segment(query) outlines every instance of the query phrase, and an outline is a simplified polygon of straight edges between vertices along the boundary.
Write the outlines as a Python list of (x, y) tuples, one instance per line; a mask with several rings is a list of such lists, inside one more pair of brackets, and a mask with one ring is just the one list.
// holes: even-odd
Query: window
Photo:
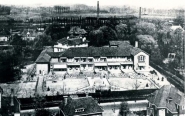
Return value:
[(138, 57), (138, 61), (140, 62), (144, 62), (145, 60), (145, 56), (141, 55), (139, 56)]
[(86, 58), (81, 58), (82, 63), (83, 62), (86, 62)]
[(93, 59), (88, 59), (88, 62), (93, 62)]
[(185, 110), (185, 106), (182, 106), (182, 110)]
[(80, 109), (75, 109), (75, 112), (84, 112), (84, 108), (78, 108)]

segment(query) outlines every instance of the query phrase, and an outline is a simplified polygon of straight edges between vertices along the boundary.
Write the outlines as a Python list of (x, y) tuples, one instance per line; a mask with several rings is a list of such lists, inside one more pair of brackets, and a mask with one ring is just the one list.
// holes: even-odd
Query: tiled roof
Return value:
[(83, 38), (77, 37), (69, 38), (68, 40), (65, 36), (65, 38), (63, 38), (57, 41), (58, 43), (70, 45), (77, 45), (85, 43), (88, 43), (90, 41), (86, 40), (83, 42)]
[(68, 57), (93, 57), (100, 56), (104, 57), (111, 56), (129, 56), (131, 55), (131, 51), (132, 47), (120, 47), (122, 48), (118, 47), (80, 47), (78, 48), (72, 48), (68, 49), (61, 55), (59, 56)]
[(21, 34), (23, 36), (27, 36), (28, 33), (30, 37), (36, 37), (37, 35), (37, 34), (36, 30), (32, 29), (24, 29)]
[(172, 29), (174, 31), (177, 29), (182, 29), (183, 31), (183, 28), (179, 25), (174, 25), (169, 28)]
[(35, 62), (37, 63), (41, 63), (50, 62), (50, 60), (51, 56), (47, 54), (46, 50), (43, 50), (36, 60)]
[(43, 50), (37, 59), (36, 62), (37, 63), (50, 62), (50, 58), (53, 57), (84, 57), (98, 57), (102, 56), (100, 57), (117, 56), (121, 56), (121, 57), (125, 56), (129, 56), (138, 54), (140, 52), (145, 52), (141, 50), (141, 49), (133, 47), (134, 46), (125, 46), (123, 47), (84, 47), (70, 48), (63, 52), (53, 52), (45, 50)]
[(135, 47), (133, 47), (131, 51), (131, 53), (133, 56), (141, 52), (143, 52), (147, 54), (149, 54), (145, 52), (139, 48)]
[[(92, 97), (83, 97), (81, 98), (68, 98), (67, 103), (67, 105), (62, 104), (60, 107), (64, 113), (65, 115), (70, 116), (78, 115), (91, 114), (101, 113), (104, 111), (101, 108)], [(75, 112), (75, 109), (79, 109), (80, 108), (84, 108), (84, 111), (80, 112)]]
[(120, 47), (128, 45), (130, 45), (130, 42), (128, 41), (109, 41), (109, 45), (112, 46), (116, 46)]
[(73, 27), (72, 27), (68, 33), (71, 34), (86, 34), (87, 32), (83, 29), (79, 28), (81, 27), (75, 26)]
[[(170, 85), (164, 85), (160, 90), (156, 90), (148, 99), (149, 102), (156, 105), (158, 107), (164, 107), (169, 109), (171, 111), (169, 112), (174, 112), (174, 113), (178, 111), (177, 106), (176, 108), (176, 104), (180, 105), (184, 105), (185, 101), (184, 103), (184, 95), (182, 95), (178, 94), (178, 90), (174, 87)], [(181, 113), (185, 114), (185, 110), (182, 110), (182, 108), (180, 108), (180, 113)], [(168, 99), (172, 99), (172, 101), (168, 102)]]

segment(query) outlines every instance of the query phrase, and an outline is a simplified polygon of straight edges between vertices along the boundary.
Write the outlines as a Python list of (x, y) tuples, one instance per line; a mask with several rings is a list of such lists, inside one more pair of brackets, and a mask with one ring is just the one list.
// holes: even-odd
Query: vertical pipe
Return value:
[(97, 1), (97, 21), (99, 18), (99, 1)]
[(141, 19), (141, 7), (139, 7), (139, 19)]

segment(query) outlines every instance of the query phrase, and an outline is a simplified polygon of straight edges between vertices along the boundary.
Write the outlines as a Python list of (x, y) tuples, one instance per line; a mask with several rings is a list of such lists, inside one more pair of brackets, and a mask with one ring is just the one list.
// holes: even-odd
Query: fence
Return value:
[(174, 85), (176, 86), (174, 87), (177, 87), (180, 91), (184, 92), (184, 81), (175, 75), (168, 71), (163, 68), (164, 67), (159, 66), (152, 62), (150, 62), (150, 65), (157, 70), (162, 74), (166, 76), (168, 81)]

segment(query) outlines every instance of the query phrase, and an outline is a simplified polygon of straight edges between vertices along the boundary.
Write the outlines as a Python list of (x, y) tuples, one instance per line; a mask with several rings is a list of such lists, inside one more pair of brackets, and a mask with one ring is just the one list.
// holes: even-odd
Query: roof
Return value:
[(172, 25), (170, 29), (172, 29), (174, 31), (179, 28), (180, 29), (184, 30), (183, 29), (180, 25), (173, 25), (173, 27)]
[(21, 34), (23, 36), (27, 36), (29, 34), (30, 37), (36, 37), (37, 35), (37, 34), (36, 30), (32, 29), (24, 29)]
[[(152, 92), (153, 96), (152, 94), (148, 99), (149, 102), (156, 105), (158, 107), (164, 107), (169, 109), (170, 111), (170, 112), (174, 113), (178, 111), (177, 106), (176, 108), (176, 104), (180, 105), (180, 106), (185, 104), (184, 97), (184, 95), (182, 95), (178, 94), (179, 90), (174, 87), (170, 85), (164, 85), (160, 90), (156, 90), (153, 94)], [(181, 107), (180, 112), (181, 114), (185, 114), (185, 110), (181, 110), (183, 109)], [(168, 99), (172, 99), (172, 101), (170, 102), (168, 102)]]
[(130, 56), (131, 54), (131, 48), (129, 47), (120, 48), (116, 47), (81, 47), (77, 48), (72, 48), (68, 49), (62, 54), (59, 56), (66, 57), (95, 57), (100, 56), (104, 57), (111, 56)]
[(38, 63), (49, 63), (51, 58), (54, 57), (59, 57), (59, 55), (60, 55), (64, 52), (53, 52), (51, 49), (51, 47), (48, 47), (42, 51), (38, 57), (35, 62)]
[(109, 41), (109, 45), (112, 46), (116, 46), (121, 47), (126, 45), (130, 45), (130, 42), (128, 41)]
[[(72, 97), (68, 98), (67, 103), (66, 105), (62, 104), (60, 107), (64, 113), (65, 115), (70, 116), (79, 115), (88, 114), (92, 114), (101, 113), (104, 111), (101, 108), (92, 97), (88, 97), (76, 98), (70, 98)], [(85, 110), (81, 112), (75, 112), (75, 109), (79, 109), (82, 108)]]
[(87, 47), (71, 48), (67, 49), (64, 53), (59, 56), (62, 57), (95, 57), (100, 56), (104, 57), (113, 56), (129, 56), (138, 54), (140, 52), (145, 52), (140, 49), (132, 46), (125, 46), (123, 47)]
[(51, 56), (47, 54), (46, 50), (43, 50), (36, 60), (36, 63), (43, 63), (50, 62), (50, 60)]
[(85, 41), (83, 41), (83, 38), (81, 38), (77, 36), (78, 37), (75, 37), (67, 39), (66, 37), (59, 40), (57, 42), (62, 44), (73, 45), (78, 45), (86, 43), (90, 42), (89, 41), (85, 39)]
[(71, 34), (86, 34), (87, 32), (83, 29), (79, 28), (81, 27), (75, 26), (73, 27), (72, 27), (68, 33)]
[(51, 58), (53, 57), (57, 58), (58, 57), (101, 57), (99, 56), (104, 57), (119, 56), (123, 57), (124, 56), (133, 56), (141, 52), (147, 53), (140, 49), (132, 46), (125, 46), (121, 47), (84, 47), (70, 48), (63, 52), (53, 52), (49, 51), (49, 53), (47, 50), (43, 50), (39, 56), (36, 61), (36, 63), (43, 63), (47, 62), (49, 63)]
[(0, 29), (0, 36), (6, 36), (10, 35), (10, 32), (6, 30), (2, 29), (1, 31)]
[(133, 56), (141, 52), (143, 52), (149, 55), (149, 54), (139, 48), (135, 47), (133, 47), (131, 51), (131, 53)]

